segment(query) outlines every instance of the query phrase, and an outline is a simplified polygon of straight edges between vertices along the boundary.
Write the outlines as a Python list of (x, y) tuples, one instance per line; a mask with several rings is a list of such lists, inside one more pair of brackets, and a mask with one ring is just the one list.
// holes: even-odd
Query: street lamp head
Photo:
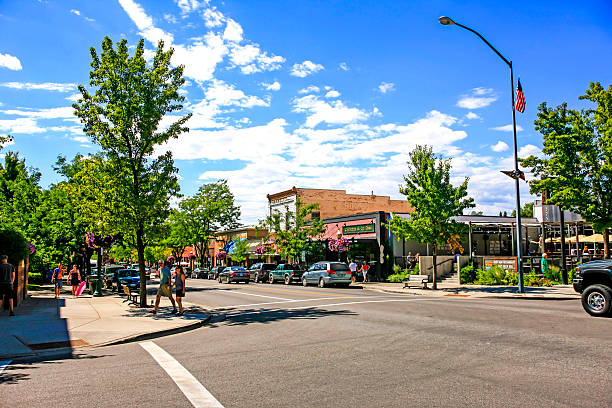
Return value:
[(443, 25), (453, 25), (456, 23), (449, 17), (445, 16), (441, 16), (440, 18), (439, 16), (439, 22)]

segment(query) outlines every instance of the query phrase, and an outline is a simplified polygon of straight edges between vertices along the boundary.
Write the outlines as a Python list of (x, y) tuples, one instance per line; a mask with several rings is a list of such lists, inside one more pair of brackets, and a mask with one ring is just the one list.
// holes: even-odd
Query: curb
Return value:
[(465, 295), (470, 298), (475, 299), (483, 298), (492, 299), (512, 299), (535, 300), (580, 300), (580, 295), (553, 295), (549, 296), (545, 295), (540, 295), (512, 294), (506, 295), (474, 293), (470, 294), (466, 293), (444, 293), (440, 291), (436, 292), (427, 292), (430, 293), (440, 293), (440, 295), (428, 295), (424, 293), (405, 292), (401, 292), (379, 288), (369, 287), (368, 290), (399, 295), (406, 295), (439, 298), (447, 297), (446, 295), (453, 295), (448, 297), (454, 297), (457, 295)]

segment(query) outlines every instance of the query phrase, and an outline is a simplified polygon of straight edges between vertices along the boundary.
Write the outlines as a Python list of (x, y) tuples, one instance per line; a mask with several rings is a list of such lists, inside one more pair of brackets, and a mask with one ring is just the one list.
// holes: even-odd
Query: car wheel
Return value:
[(307, 285), (307, 281), (305, 277), (303, 278), (302, 279), (302, 284), (305, 288)]
[(245, 284), (249, 284), (250, 283), (250, 279), (248, 280), (247, 281), (246, 279)]
[(321, 288), (324, 288), (325, 286), (325, 282), (323, 278), (320, 278), (318, 286)]
[(231, 283), (231, 278), (230, 280), (229, 274), (226, 278), (226, 282), (224, 283), (229, 284)]
[(291, 281), (291, 279), (289, 275), (285, 275), (285, 277), (284, 281), (285, 285), (290, 285)]
[(611, 307), (612, 296), (608, 287), (604, 285), (596, 284), (587, 287), (583, 292), (582, 297), (582, 303), (583, 307), (587, 313), (593, 316), (605, 316), (610, 313)]
[(259, 283), (259, 274), (255, 274), (255, 278), (254, 281), (255, 283)]
[(269, 275), (268, 282), (271, 284), (275, 283), (274, 282), (274, 276), (271, 272)]
[(218, 279), (219, 284), (220, 283), (222, 283), (222, 279), (220, 276)]

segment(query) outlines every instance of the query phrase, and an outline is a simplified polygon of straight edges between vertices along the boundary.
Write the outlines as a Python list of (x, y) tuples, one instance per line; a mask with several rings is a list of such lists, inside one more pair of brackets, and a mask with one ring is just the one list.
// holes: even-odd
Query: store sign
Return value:
[(510, 270), (516, 273), (518, 268), (517, 267), (517, 257), (486, 257), (483, 259), (484, 265), (485, 270), (490, 268), (493, 266), (498, 266), (505, 270)]
[(344, 235), (348, 235), (366, 233), (370, 233), (375, 232), (375, 225), (370, 223), (366, 224), (359, 225), (343, 226), (342, 229), (342, 234)]

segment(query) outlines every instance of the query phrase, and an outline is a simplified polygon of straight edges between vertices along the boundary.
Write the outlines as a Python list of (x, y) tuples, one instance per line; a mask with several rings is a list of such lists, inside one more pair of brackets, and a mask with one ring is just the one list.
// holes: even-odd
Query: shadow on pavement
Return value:
[(111, 356), (113, 355), (100, 355), (94, 356), (81, 353), (75, 353), (71, 350), (66, 350), (66, 354), (56, 354), (51, 357), (46, 357), (42, 356), (29, 358), (27, 362), (15, 362), (5, 368), (5, 369), (0, 375), (0, 385), (6, 384), (7, 385), (16, 384), (19, 382), (30, 380), (30, 374), (22, 372), (22, 371), (37, 369), (39, 365), (61, 364), (63, 360), (96, 359)]
[(157, 320), (166, 320), (172, 318), (179, 318), (182, 320), (192, 320), (194, 321), (203, 319), (203, 315), (210, 313), (209, 311), (200, 307), (194, 306), (184, 307), (184, 315), (180, 316), (171, 313), (173, 307), (169, 306), (160, 306), (156, 314), (151, 313), (152, 308), (139, 308), (137, 307), (129, 309), (127, 314), (122, 315), (128, 317), (148, 317)]
[[(224, 315), (226, 324), (232, 326), (241, 325), (245, 325), (253, 323), (263, 323), (265, 324), (277, 321), (299, 319), (316, 319), (329, 316), (355, 316), (359, 314), (348, 310), (328, 310), (312, 307), (312, 308), (289, 310), (280, 309), (276, 310), (263, 310), (251, 309), (241, 310), (235, 313), (229, 313)], [(214, 327), (218, 319), (214, 318), (211, 322), (210, 327)]]
[[(505, 286), (484, 286), (472, 287), (464, 285), (459, 288), (444, 288), (439, 290), (444, 292), (453, 293), (463, 292), (470, 293), (504, 294), (518, 294), (518, 290), (517, 287)], [(525, 286), (525, 293), (533, 295), (553, 295), (558, 293), (554, 287), (531, 287)]]

